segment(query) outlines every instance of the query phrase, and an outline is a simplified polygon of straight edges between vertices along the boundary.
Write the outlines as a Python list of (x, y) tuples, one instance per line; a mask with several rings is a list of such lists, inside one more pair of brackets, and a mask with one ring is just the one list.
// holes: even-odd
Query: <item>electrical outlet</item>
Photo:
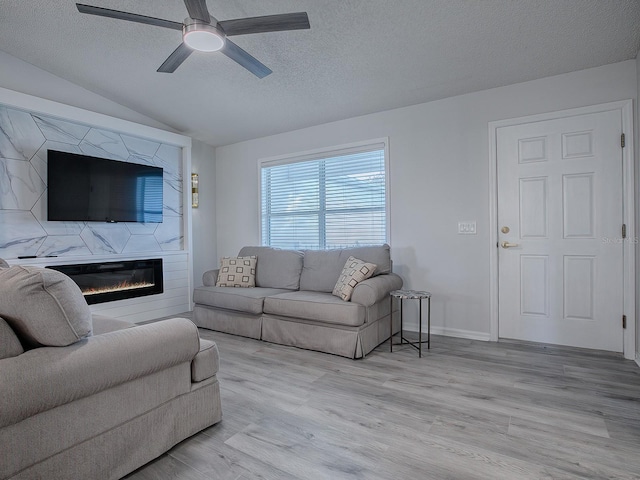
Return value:
[(463, 222), (458, 222), (458, 234), (469, 235), (475, 235), (476, 233), (476, 221), (465, 221)]

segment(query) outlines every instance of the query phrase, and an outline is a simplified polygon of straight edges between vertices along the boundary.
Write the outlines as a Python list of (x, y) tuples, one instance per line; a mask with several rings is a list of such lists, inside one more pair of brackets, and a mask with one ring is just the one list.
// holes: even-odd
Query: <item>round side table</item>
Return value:
[[(417, 349), (421, 359), (422, 353), (422, 344), (427, 342), (427, 348), (430, 349), (430, 333), (431, 293), (425, 291), (407, 290), (395, 290), (390, 293), (390, 302), (391, 306), (390, 313), (390, 351), (393, 352), (393, 298), (399, 299), (400, 325), (400, 344), (408, 344)], [(403, 300), (416, 299), (419, 301), (419, 337), (417, 342), (410, 341), (403, 336)], [(423, 299), (427, 299), (427, 341), (422, 341), (422, 304)]]

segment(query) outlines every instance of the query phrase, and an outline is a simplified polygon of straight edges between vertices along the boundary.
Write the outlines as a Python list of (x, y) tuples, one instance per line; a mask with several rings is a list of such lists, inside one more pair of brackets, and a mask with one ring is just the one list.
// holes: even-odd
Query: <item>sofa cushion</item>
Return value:
[(350, 256), (345, 265), (334, 287), (332, 294), (339, 297), (344, 301), (349, 301), (355, 287), (361, 282), (372, 276), (376, 268), (375, 264), (365, 262), (354, 257)]
[(211, 287), (198, 287), (194, 289), (194, 303), (214, 307), (256, 314), (261, 314), (263, 310), (264, 297), (288, 291), (284, 289), (260, 288), (261, 287), (249, 288)]
[(255, 287), (256, 256), (241, 256), (237, 257), (222, 257), (221, 264), (218, 275), (216, 286), (221, 287)]
[(20, 340), (30, 346), (66, 346), (92, 334), (92, 321), (91, 312), (78, 286), (67, 276), (55, 270), (36, 267), (15, 266), (0, 270), (0, 314), (12, 328)]
[(199, 382), (214, 376), (217, 372), (219, 367), (219, 355), (216, 343), (215, 342), (201, 338), (199, 351), (191, 362), (191, 373), (193, 382)]
[(25, 352), (18, 338), (8, 324), (0, 317), (0, 360), (3, 359), (17, 356)]
[(375, 275), (391, 272), (390, 248), (388, 244), (379, 246), (357, 247), (351, 248), (328, 250), (305, 250), (303, 267), (300, 279), (300, 290), (306, 290), (331, 293), (337, 281), (347, 260), (351, 256), (376, 265)]
[(281, 316), (349, 326), (358, 326), (363, 324), (365, 319), (365, 308), (361, 305), (343, 301), (339, 298), (329, 293), (305, 291), (296, 291), (270, 296), (264, 299), (264, 313)]
[(255, 255), (258, 259), (256, 269), (256, 287), (280, 288), (291, 290), (297, 290), (300, 286), (300, 276), (303, 266), (303, 252), (294, 250), (283, 250), (276, 248), (268, 247), (246, 246), (239, 251), (239, 256)]
[(133, 327), (137, 326), (135, 324), (124, 320), (118, 319), (103, 315), (97, 314), (92, 314), (93, 335), (100, 335), (111, 332)]

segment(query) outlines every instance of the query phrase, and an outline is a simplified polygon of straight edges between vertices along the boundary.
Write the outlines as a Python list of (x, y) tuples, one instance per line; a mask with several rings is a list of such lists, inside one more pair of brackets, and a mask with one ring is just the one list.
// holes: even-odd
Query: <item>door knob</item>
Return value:
[(506, 241), (504, 241), (503, 243), (502, 241), (501, 247), (505, 249), (509, 248), (516, 247), (519, 245), (515, 243), (510, 243)]

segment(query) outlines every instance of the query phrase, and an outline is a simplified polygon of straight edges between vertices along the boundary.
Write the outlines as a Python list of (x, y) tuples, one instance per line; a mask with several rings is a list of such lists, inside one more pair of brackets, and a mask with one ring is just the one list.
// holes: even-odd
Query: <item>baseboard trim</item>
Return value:
[[(490, 341), (490, 335), (489, 333), (466, 330), (462, 329), (448, 328), (444, 327), (432, 326), (431, 329), (431, 333), (436, 335), (440, 335), (461, 338), (475, 340), (486, 341)], [(418, 329), (405, 328), (405, 330), (417, 333)], [(423, 335), (427, 332), (423, 331)]]
[(640, 352), (636, 352), (636, 355), (635, 360), (636, 364), (640, 367)]

